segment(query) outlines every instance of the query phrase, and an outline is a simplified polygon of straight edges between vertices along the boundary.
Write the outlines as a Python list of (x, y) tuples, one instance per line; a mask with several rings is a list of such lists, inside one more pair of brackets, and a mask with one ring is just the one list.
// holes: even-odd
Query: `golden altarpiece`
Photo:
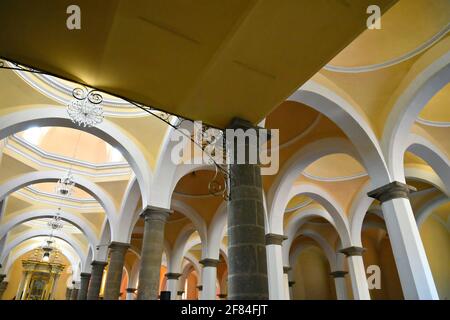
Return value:
[(26, 260), (22, 260), (23, 274), (18, 290), (16, 298), (18, 300), (53, 300), (54, 298), (59, 278), (65, 267), (59, 260), (59, 251), (51, 246), (51, 242), (47, 240), (47, 245), (34, 251)]

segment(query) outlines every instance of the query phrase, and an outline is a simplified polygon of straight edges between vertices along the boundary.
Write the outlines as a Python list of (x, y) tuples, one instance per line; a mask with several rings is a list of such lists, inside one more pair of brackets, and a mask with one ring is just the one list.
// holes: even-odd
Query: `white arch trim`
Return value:
[[(139, 149), (125, 133), (117, 126), (105, 118), (104, 121), (95, 127), (89, 128), (83, 128), (83, 130), (92, 134), (102, 139), (119, 150), (131, 166), (137, 177), (143, 198), (144, 206), (150, 202), (150, 187), (152, 179), (152, 173), (145, 157)], [(50, 107), (47, 105), (30, 105), (23, 111), (18, 111), (2, 116), (2, 120), (0, 123), (0, 140), (8, 136), (26, 129), (31, 126), (58, 126), (79, 129), (81, 129), (70, 120), (64, 108), (58, 107)]]
[[(432, 97), (450, 81), (450, 51), (447, 50), (446, 53), (441, 56), (417, 75), (408, 85), (401, 95), (399, 95), (388, 117), (383, 134), (382, 143), (382, 147), (393, 179), (404, 182), (403, 167), (403, 154), (410, 130), (413, 124), (418, 117), (419, 113)], [(408, 77), (404, 79), (407, 81)]]
[[(6, 223), (0, 226), (0, 239), (4, 237), (8, 232), (16, 226), (25, 222), (36, 219), (45, 218), (50, 218), (55, 215), (55, 211), (48, 209), (42, 209), (38, 210), (35, 210), (24, 212), (16, 216), (15, 216)], [(74, 214), (65, 211), (61, 211), (62, 220), (64, 220), (75, 226), (82, 231), (88, 240), (91, 247), (94, 247), (99, 244), (99, 239), (89, 224), (80, 217)]]
[[(11, 251), (15, 247), (25, 241), (32, 238), (39, 237), (48, 237), (48, 230), (32, 230), (24, 233), (15, 238), (10, 242), (6, 246), (4, 250), (0, 259), (3, 262), (6, 257)], [(54, 231), (53, 237), (64, 241), (70, 245), (74, 249), (78, 256), (83, 267), (86, 260), (86, 255), (76, 240), (71, 237), (65, 233), (58, 231)]]
[[(14, 263), (20, 256), (39, 247), (39, 245), (37, 244), (29, 244), (15, 253), (14, 255), (9, 257), (8, 260), (7, 264), (5, 268), (5, 274), (8, 274), (10, 269)], [(76, 253), (75, 252), (71, 252), (66, 248), (62, 248), (61, 251), (64, 255), (69, 261), (72, 267), (73, 268), (74, 268), (80, 263), (80, 259)]]
[(390, 177), (378, 140), (369, 123), (356, 109), (352, 104), (331, 90), (320, 84), (314, 81), (310, 80), (286, 100), (302, 103), (316, 110), (330, 119), (345, 133), (355, 147), (354, 155), (360, 155), (357, 158), (364, 166), (371, 177), (374, 187), (383, 185), (390, 182)]
[[(62, 176), (62, 171), (33, 171), (22, 175), (12, 179), (0, 186), (0, 200), (5, 199), (10, 194), (28, 185), (44, 182), (57, 182)], [(77, 187), (81, 188), (97, 200), (103, 207), (107, 216), (111, 223), (113, 230), (117, 222), (118, 217), (114, 203), (110, 197), (101, 187), (89, 180), (81, 176), (74, 175), (74, 179)]]
[[(341, 138), (326, 138), (311, 143), (303, 147), (292, 156), (283, 167), (275, 180), (268, 193), (269, 225), (269, 232), (272, 233), (282, 234), (283, 230), (283, 218), (286, 207), (292, 196), (292, 191), (295, 181), (308, 165), (324, 156), (335, 153), (344, 153), (354, 157), (359, 160), (355, 150), (351, 143), (347, 139)], [(324, 193), (321, 190), (318, 194)], [(318, 187), (311, 186), (315, 189)]]

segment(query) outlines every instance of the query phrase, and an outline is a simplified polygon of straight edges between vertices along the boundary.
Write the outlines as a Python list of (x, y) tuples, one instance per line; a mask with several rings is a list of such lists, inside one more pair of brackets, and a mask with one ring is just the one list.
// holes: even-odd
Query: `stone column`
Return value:
[(118, 300), (120, 293), (120, 288), (122, 280), (123, 269), (125, 260), (125, 256), (127, 251), (130, 246), (128, 243), (112, 242), (109, 246), (110, 252), (110, 258), (106, 280), (105, 284), (104, 295), (104, 300)]
[(166, 273), (165, 275), (167, 279), (167, 290), (170, 291), (170, 298), (171, 300), (175, 300), (177, 299), (178, 281), (178, 280), (181, 275), (180, 273)]
[(139, 276), (138, 294), (137, 297), (138, 300), (158, 300), (160, 273), (161, 264), (164, 242), (164, 232), (165, 224), (172, 210), (148, 206), (144, 210), (141, 215), (145, 220), (143, 240), (141, 255), (141, 262)]
[(66, 290), (66, 297), (65, 295), (66, 300), (71, 300), (71, 298), (72, 288), (67, 287)]
[(429, 265), (411, 205), (408, 197), (411, 191), (416, 191), (416, 189), (403, 183), (395, 181), (369, 192), (368, 196), (380, 201), (386, 226), (390, 240), (403, 292), (405, 299), (410, 300), (424, 299), (429, 300), (439, 299), (436, 288)]
[(135, 288), (127, 288), (126, 291), (126, 300), (135, 300), (135, 293), (137, 289)]
[(330, 274), (334, 279), (336, 291), (336, 294), (337, 300), (348, 300), (347, 291), (345, 276), (349, 272), (336, 270), (336, 271), (331, 272)]
[(284, 235), (274, 234), (266, 234), (265, 238), (267, 258), (267, 264), (269, 291), (269, 296), (270, 300), (282, 300), (289, 299), (289, 297), (286, 293), (285, 282), (286, 280), (283, 274), (282, 242), (288, 238)]
[(371, 299), (369, 291), (368, 286), (364, 264), (363, 260), (362, 255), (365, 249), (361, 247), (352, 246), (354, 247), (350, 247), (342, 249), (338, 252), (345, 254), (347, 258), (348, 266), (351, 278), (352, 287), (353, 291), (353, 296), (355, 300), (369, 300)]
[(202, 279), (203, 287), (202, 294), (200, 298), (202, 300), (216, 300), (216, 286), (217, 270), (217, 266), (220, 261), (216, 259), (206, 258), (199, 261), (202, 266)]
[(87, 296), (90, 278), (91, 278), (91, 274), (89, 273), (81, 273), (80, 276), (81, 279), (80, 284), (80, 288), (79, 290), (77, 299), (80, 300), (87, 300)]
[(2, 299), (3, 295), (7, 288), (8, 284), (8, 282), (6, 281), (4, 281), (4, 277), (5, 279), (6, 275), (0, 275), (1, 282), (0, 283), (0, 300)]
[(78, 294), (79, 292), (78, 283), (74, 281), (72, 282), (73, 286), (71, 293), (70, 300), (77, 300), (78, 298)]
[(293, 286), (294, 286), (296, 282), (294, 281), (289, 281), (288, 283), (289, 291), (289, 295), (291, 300), (294, 300), (293, 290)]
[(290, 272), (292, 268), (289, 266), (284, 266), (283, 269), (283, 280), (284, 298), (286, 300), (290, 300), (291, 298), (291, 296), (289, 286), (289, 272)]
[[(230, 300), (246, 300), (250, 299), (259, 300), (265, 300), (269, 298), (265, 241), (265, 233), (263, 197), (261, 170), (258, 163), (259, 159), (248, 160), (258, 156), (258, 129), (255, 129), (251, 123), (240, 119), (234, 119), (229, 127), (232, 131), (227, 130), (226, 136), (227, 142), (227, 152), (230, 157), (229, 170), (229, 199), (227, 203), (228, 219), (228, 248), (229, 262), (228, 285), (228, 296)], [(249, 138), (245, 139), (246, 134)]]
[(107, 264), (107, 262), (101, 261), (93, 261), (91, 264), (92, 267), (91, 272), (91, 276), (88, 289), (87, 296), (87, 300), (98, 300), (100, 292), (102, 281), (104, 269)]

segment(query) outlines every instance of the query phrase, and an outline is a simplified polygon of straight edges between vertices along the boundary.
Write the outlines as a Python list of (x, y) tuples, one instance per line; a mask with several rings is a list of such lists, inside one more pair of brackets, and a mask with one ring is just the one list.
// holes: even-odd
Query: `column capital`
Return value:
[(181, 294), (182, 296), (185, 291), (183, 290), (179, 290), (181, 291), (177, 291), (177, 295), (181, 296)]
[(265, 242), (266, 246), (269, 245), (282, 245), (282, 243), (283, 241), (288, 239), (288, 237), (284, 235), (278, 234), (270, 233), (265, 235)]
[(95, 260), (91, 262), (91, 266), (100, 266), (105, 267), (108, 263), (104, 261), (99, 261)]
[(294, 281), (288, 281), (288, 285), (289, 287), (293, 287), (294, 286), (296, 282)]
[(91, 277), (91, 273), (86, 273), (82, 272), (80, 275), (81, 278), (85, 278), (89, 279)]
[(334, 278), (344, 278), (347, 273), (348, 275), (348, 272), (346, 271), (337, 270), (330, 273), (330, 275)]
[(165, 222), (172, 212), (174, 211), (170, 209), (157, 207), (153, 206), (147, 206), (141, 211), (140, 216), (146, 220), (160, 220), (164, 222)]
[(393, 199), (400, 198), (408, 198), (410, 193), (418, 190), (416, 188), (403, 183), (396, 181), (390, 183), (373, 190), (366, 194), (370, 197), (378, 200), (382, 203)]
[(135, 288), (127, 288), (126, 291), (128, 293), (134, 293), (138, 290)]
[(245, 130), (250, 129), (258, 129), (260, 128), (254, 125), (254, 124), (247, 120), (245, 120), (241, 118), (240, 118), (237, 117), (233, 118), (227, 127), (227, 129), (241, 129)]
[(113, 241), (108, 245), (109, 249), (114, 250), (121, 250), (126, 251), (129, 247), (130, 249), (130, 245), (129, 243), (125, 243)]
[(217, 293), (217, 297), (221, 299), (223, 299), (227, 298), (227, 294), (223, 293), (219, 293), (218, 295)]
[(286, 274), (291, 270), (293, 269), (289, 266), (283, 266), (283, 273)]
[(367, 250), (366, 249), (361, 247), (353, 246), (350, 247), (341, 249), (340, 248), (339, 252), (345, 254), (347, 257), (352, 256), (362, 256), (363, 252)]
[(217, 266), (220, 261), (216, 259), (208, 258), (206, 258), (199, 261), (199, 263), (204, 267), (217, 267)]
[(166, 272), (165, 277), (167, 277), (167, 279), (172, 280), (178, 280), (181, 275), (180, 273), (169, 273), (171, 272), (167, 273)]
[(200, 291), (202, 291), (203, 287), (203, 285), (198, 285), (196, 288)]

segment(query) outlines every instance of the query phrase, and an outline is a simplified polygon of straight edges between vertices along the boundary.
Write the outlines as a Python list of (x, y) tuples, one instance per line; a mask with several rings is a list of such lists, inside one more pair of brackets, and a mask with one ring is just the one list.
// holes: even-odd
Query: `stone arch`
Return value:
[[(139, 149), (125, 133), (117, 126), (106, 119), (103, 122), (95, 127), (87, 128), (83, 128), (83, 130), (102, 139), (119, 150), (131, 166), (137, 177), (143, 199), (144, 207), (150, 202), (150, 187), (152, 179), (152, 173), (145, 157)], [(0, 124), (0, 140), (5, 138), (10, 135), (24, 130), (31, 126), (55, 126), (66, 127), (76, 129), (81, 129), (69, 119), (65, 110), (60, 107), (51, 107), (43, 105), (30, 105), (23, 111), (18, 111), (2, 116), (2, 120)]]
[[(28, 231), (20, 235), (12, 240), (11, 242), (7, 243), (5, 249), (0, 258), (0, 261), (4, 261), (6, 257), (11, 251), (15, 247), (21, 243), (29, 239), (37, 237), (48, 237), (48, 230), (31, 230), (33, 231)], [(63, 232), (58, 231), (54, 231), (53, 236), (54, 237), (64, 241), (70, 245), (75, 251), (78, 255), (82, 267), (84, 266), (86, 255), (76, 241)]]
[[(4, 237), (11, 229), (18, 225), (31, 220), (42, 218), (52, 218), (55, 214), (55, 210), (47, 209), (39, 209), (25, 212), (13, 217), (6, 223), (0, 226), (0, 239)], [(69, 212), (61, 211), (62, 220), (66, 221), (80, 229), (86, 237), (90, 245), (90, 248), (95, 247), (99, 243), (99, 239), (92, 228), (88, 223), (78, 216)]]
[[(43, 182), (56, 182), (61, 178), (62, 174), (60, 171), (52, 170), (54, 171), (37, 171), (26, 173), (10, 180), (0, 186), (0, 200), (5, 198), (10, 194), (28, 185)], [(77, 184), (75, 185), (85, 191), (97, 200), (101, 204), (105, 211), (107, 217), (111, 222), (111, 227), (114, 228), (116, 224), (117, 216), (115, 205), (110, 197), (101, 187), (89, 180), (79, 175), (74, 175), (74, 179)], [(113, 236), (116, 230), (112, 230)]]
[(284, 212), (290, 198), (291, 190), (295, 181), (308, 165), (324, 156), (335, 153), (344, 153), (354, 157), (360, 161), (352, 144), (347, 139), (341, 138), (326, 138), (311, 143), (298, 150), (283, 167), (274, 182), (270, 189), (267, 197), (269, 214), (269, 232), (272, 233), (282, 234), (283, 230), (283, 218)]
[[(403, 154), (410, 130), (419, 113), (432, 97), (450, 81), (450, 53), (447, 49), (446, 52), (425, 68), (411, 80), (408, 74), (404, 81), (410, 80), (405, 89), (398, 95), (390, 112), (383, 132), (382, 145), (386, 160), (393, 179), (404, 182), (403, 163), (400, 159), (403, 159)], [(421, 60), (427, 58), (424, 55), (415, 65)]]

